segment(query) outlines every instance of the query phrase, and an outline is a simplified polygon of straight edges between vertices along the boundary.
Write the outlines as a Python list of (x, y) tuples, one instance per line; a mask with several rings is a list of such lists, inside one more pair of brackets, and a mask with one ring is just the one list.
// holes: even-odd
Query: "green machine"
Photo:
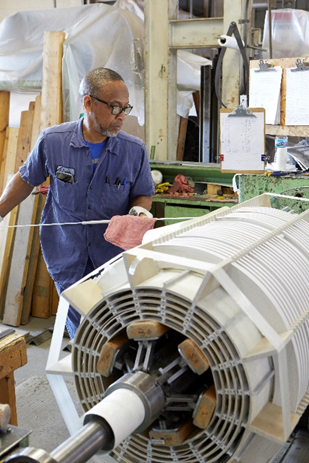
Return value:
[(304, 174), (273, 175), (261, 174), (236, 174), (235, 178), (235, 182), (238, 187), (239, 195), (239, 202), (243, 202), (256, 196), (258, 196), (264, 193), (270, 193), (281, 194), (288, 197), (283, 198), (279, 197), (273, 198), (276, 203), (274, 206), (279, 209), (286, 207), (293, 209), (296, 213), (300, 213), (309, 208), (309, 201), (298, 201), (292, 198), (309, 198), (309, 176)]

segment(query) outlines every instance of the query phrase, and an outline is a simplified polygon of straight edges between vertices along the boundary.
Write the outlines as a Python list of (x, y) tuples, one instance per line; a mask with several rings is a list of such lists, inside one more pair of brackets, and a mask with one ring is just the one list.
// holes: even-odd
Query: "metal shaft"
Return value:
[(113, 439), (108, 425), (104, 426), (100, 423), (96, 422), (90, 422), (84, 426), (70, 438), (63, 443), (50, 453), (51, 457), (59, 463), (82, 463), (89, 460), (94, 454), (103, 448), (110, 447), (106, 444)]

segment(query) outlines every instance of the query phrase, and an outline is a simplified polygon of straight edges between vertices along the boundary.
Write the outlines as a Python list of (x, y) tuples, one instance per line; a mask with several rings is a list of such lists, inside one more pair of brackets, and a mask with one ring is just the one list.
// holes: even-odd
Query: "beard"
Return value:
[[(101, 126), (101, 125), (98, 121), (96, 116), (95, 115), (95, 120), (96, 126), (98, 130), (103, 136), (108, 137), (116, 137), (118, 132), (118, 130), (116, 131), (115, 132)], [(119, 127), (119, 124), (118, 125)]]
[(101, 134), (107, 137), (116, 137), (118, 132), (112, 132), (108, 130), (103, 128), (104, 127), (100, 127), (100, 130)]

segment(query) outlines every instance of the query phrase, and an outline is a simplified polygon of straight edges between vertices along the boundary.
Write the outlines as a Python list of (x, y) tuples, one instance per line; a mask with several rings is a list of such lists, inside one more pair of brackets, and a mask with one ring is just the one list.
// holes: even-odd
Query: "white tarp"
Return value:
[[(20, 12), (7, 18), (0, 23), (0, 89), (15, 92), (37, 92), (41, 89), (44, 35), (45, 31), (64, 31), (66, 35), (64, 45), (63, 70), (64, 121), (78, 118), (81, 111), (81, 105), (78, 93), (80, 82), (84, 75), (92, 69), (101, 66), (108, 67), (118, 72), (124, 79), (130, 91), (130, 102), (134, 107), (132, 114), (137, 117), (140, 124), (144, 124), (144, 60), (143, 39), (144, 33), (143, 12), (133, 0), (118, 0), (114, 6), (102, 4), (93, 4), (85, 6), (25, 12)], [(185, 51), (178, 50), (178, 77), (178, 113), (186, 118), (192, 103), (191, 92), (200, 89), (200, 65), (210, 64), (209, 60)]]
[[(273, 10), (271, 15), (272, 23), (272, 58), (305, 57), (307, 57), (309, 53), (309, 12), (296, 9), (280, 9), (276, 10)], [(269, 50), (269, 18), (267, 10), (265, 17), (262, 48)], [(263, 52), (263, 58), (269, 58), (269, 52)]]

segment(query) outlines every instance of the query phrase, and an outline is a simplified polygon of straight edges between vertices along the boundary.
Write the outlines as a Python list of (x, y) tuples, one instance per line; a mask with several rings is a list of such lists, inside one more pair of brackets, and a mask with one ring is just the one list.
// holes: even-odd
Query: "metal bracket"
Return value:
[(259, 69), (255, 69), (256, 72), (274, 71), (275, 71), (274, 66), (272, 63), (268, 63), (267, 60), (263, 61), (264, 60), (259, 60)]
[(229, 117), (251, 117), (256, 118), (257, 116), (253, 114), (253, 112), (248, 108), (243, 107), (245, 106), (240, 105), (227, 116)]
[(291, 69), (291, 72), (304, 71), (309, 70), (309, 62), (305, 62), (305, 59), (302, 59), (302, 60), (298, 58), (296, 61), (295, 66), (296, 64), (296, 68)]

